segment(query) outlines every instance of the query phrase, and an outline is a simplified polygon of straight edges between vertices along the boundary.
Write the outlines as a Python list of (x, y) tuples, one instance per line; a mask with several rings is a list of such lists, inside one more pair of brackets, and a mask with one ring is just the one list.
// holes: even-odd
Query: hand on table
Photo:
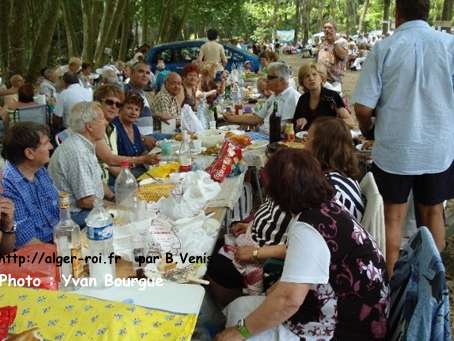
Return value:
[(216, 341), (240, 341), (245, 340), (241, 335), (237, 328), (235, 327), (229, 327), (220, 333), (216, 335), (215, 340)]
[(242, 234), (246, 233), (247, 229), (249, 225), (248, 223), (237, 223), (233, 225), (231, 229), (233, 235), (236, 237)]
[(307, 124), (307, 120), (305, 118), (301, 118), (296, 121), (296, 127), (300, 129), (303, 129), (306, 124)]
[(236, 248), (235, 253), (235, 260), (240, 263), (254, 263), (255, 261), (253, 254), (254, 250), (258, 247), (254, 246), (241, 246)]
[(158, 164), (160, 160), (159, 156), (158, 156), (154, 154), (149, 154), (144, 156), (144, 163), (147, 164), (151, 165)]

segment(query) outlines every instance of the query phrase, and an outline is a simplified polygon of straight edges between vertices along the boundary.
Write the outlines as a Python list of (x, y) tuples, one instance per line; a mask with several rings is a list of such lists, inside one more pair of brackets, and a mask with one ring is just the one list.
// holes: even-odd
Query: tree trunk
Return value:
[(62, 6), (62, 10), (64, 22), (65, 31), (66, 35), (68, 51), (68, 57), (79, 56), (79, 52), (78, 41), (75, 29), (72, 18), (71, 9), (71, 4), (66, 0), (61, 2)]
[(273, 13), (272, 26), (272, 42), (273, 44), (276, 38), (276, 33), (278, 22), (278, 12), (280, 0), (275, 0), (274, 5)]
[(383, 18), (383, 22), (382, 31), (383, 35), (387, 34), (389, 29), (389, 23), (390, 17), (389, 19), (390, 10), (391, 0), (384, 0), (384, 7)]
[(452, 12), (453, 8), (454, 1), (452, 0), (444, 0), (443, 6), (442, 19), (444, 21), (452, 20), (453, 16)]
[(86, 62), (93, 63), (93, 41), (94, 39), (92, 22), (94, 13), (94, 4), (93, 0), (81, 0), (82, 15), (83, 37), (82, 60)]
[(103, 2), (103, 12), (99, 30), (98, 33), (96, 41), (96, 46), (94, 54), (94, 62), (96, 63), (97, 60), (99, 60), (104, 51), (103, 50), (103, 42), (104, 38), (107, 34), (108, 28), (108, 19), (109, 14), (110, 16), (109, 9), (115, 8), (113, 6), (117, 7), (116, 6), (118, 0), (109, 0)]
[[(128, 0), (119, 0), (116, 7), (111, 19), (106, 36), (103, 40), (102, 52), (107, 48), (113, 49), (114, 42), (118, 35), (118, 30), (120, 25), (122, 21), (127, 15), (127, 8)], [(101, 52), (100, 59), (95, 58), (95, 64), (98, 65), (103, 64), (106, 60), (106, 55)]]
[(29, 70), (28, 74), (30, 79), (35, 80), (42, 68), (47, 65), (48, 60), (48, 56), (56, 26), (60, 4), (60, 0), (48, 1), (48, 5), (40, 24), (35, 43), (32, 50), (32, 53), (29, 65)]
[(363, 9), (359, 22), (358, 29), (359, 33), (362, 33), (363, 31), (364, 22), (366, 17), (369, 5), (369, 0), (365, 0)]
[(294, 44), (296, 45), (298, 41), (299, 33), (301, 25), (301, 0), (295, 0), (296, 6), (296, 14), (295, 12), (296, 18), (295, 23), (295, 27)]
[(307, 43), (309, 39), (310, 19), (311, 5), (312, 5), (310, 0), (303, 0), (303, 10), (302, 8), (303, 14), (303, 45), (304, 47)]
[(143, 43), (149, 43), (150, 41), (150, 32), (149, 23), (150, 9), (150, 5), (149, 1), (145, 0), (142, 1), (143, 14), (142, 31)]
[(25, 75), (26, 70), (25, 51), (25, 33), (26, 26), (23, 21), (24, 20), (23, 15), (25, 13), (26, 5), (26, 1), (13, 1), (12, 5), (11, 16), (9, 22), (9, 37), (14, 37), (14, 39), (10, 39), (10, 54), (8, 62), (9, 62), (8, 70), (10, 74), (18, 74)]
[(9, 29), (8, 24), (10, 20), (11, 12), (11, 0), (2, 0), (0, 3), (0, 13), (2, 13), (2, 20), (0, 20), (0, 66), (3, 70), (7, 69), (9, 62)]

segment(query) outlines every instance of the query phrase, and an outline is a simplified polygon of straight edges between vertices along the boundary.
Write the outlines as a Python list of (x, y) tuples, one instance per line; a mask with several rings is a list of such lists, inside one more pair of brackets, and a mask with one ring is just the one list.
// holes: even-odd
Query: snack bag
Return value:
[(231, 173), (236, 163), (238, 163), (242, 158), (241, 148), (235, 145), (229, 141), (225, 141), (217, 157), (214, 161), (206, 170), (214, 181), (221, 182)]
[(15, 319), (17, 310), (17, 306), (6, 306), (0, 308), (0, 340), (4, 340), (8, 336), (8, 332), (9, 328), (13, 323)]

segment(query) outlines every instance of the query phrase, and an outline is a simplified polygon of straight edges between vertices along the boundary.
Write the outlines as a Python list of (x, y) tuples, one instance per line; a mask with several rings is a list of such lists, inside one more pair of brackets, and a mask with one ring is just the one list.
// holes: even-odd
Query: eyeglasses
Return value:
[(120, 102), (114, 101), (109, 99), (105, 99), (107, 100), (104, 100), (104, 103), (109, 106), (113, 106), (114, 104), (117, 108), (121, 108), (123, 104)]
[(280, 78), (278, 76), (268, 75), (267, 76), (267, 80), (269, 81), (274, 80)]

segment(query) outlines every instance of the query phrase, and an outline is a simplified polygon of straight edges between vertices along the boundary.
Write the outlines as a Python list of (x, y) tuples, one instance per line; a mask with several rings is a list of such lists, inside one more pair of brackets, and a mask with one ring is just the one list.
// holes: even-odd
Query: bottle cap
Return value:
[(69, 193), (61, 191), (60, 193), (59, 191), (59, 199), (60, 205), (59, 205), (61, 209), (65, 209), (70, 207)]
[(120, 164), (121, 168), (129, 168), (129, 161), (127, 160), (124, 160), (123, 162), (122, 160)]

